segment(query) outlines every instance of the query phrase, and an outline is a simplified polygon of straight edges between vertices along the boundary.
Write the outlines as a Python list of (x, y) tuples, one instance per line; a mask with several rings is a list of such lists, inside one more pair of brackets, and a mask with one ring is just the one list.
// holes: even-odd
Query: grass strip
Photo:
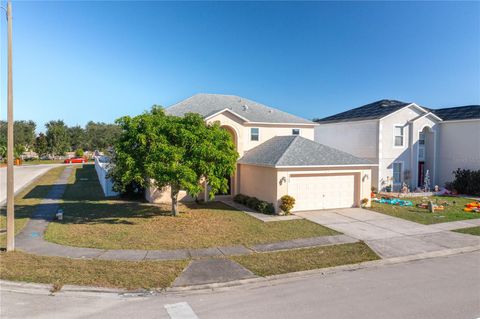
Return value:
[(480, 236), (480, 226), (474, 226), (476, 227), (472, 227), (460, 229), (454, 230), (455, 232), (467, 234), (478, 236)]
[(137, 289), (168, 288), (174, 280), (183, 270), (187, 266), (188, 260), (170, 261), (140, 261), (142, 262), (73, 259), (58, 257), (50, 257), (33, 255), (21, 252), (1, 252), (0, 257), (0, 278), (6, 280), (52, 284), (57, 290), (62, 286), (67, 284), (114, 288), (121, 288), (130, 290)]
[(302, 249), (265, 253), (255, 253), (250, 255), (230, 257), (235, 261), (242, 265), (256, 274), (262, 276), (268, 276), (300, 271), (330, 267), (342, 265), (351, 264), (380, 259), (363, 241), (358, 243), (354, 243)]

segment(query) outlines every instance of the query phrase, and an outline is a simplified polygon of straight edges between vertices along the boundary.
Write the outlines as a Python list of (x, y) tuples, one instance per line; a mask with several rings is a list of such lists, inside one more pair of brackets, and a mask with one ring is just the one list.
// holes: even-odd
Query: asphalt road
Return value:
[(435, 319), (446, 318), (471, 319), (480, 317), (480, 252), (422, 260), (400, 264), (380, 266), (352, 271), (344, 271), (326, 275), (316, 275), (273, 282), (269, 285), (254, 285), (237, 287), (226, 290), (206, 293), (172, 294), (164, 294), (146, 297), (97, 294), (85, 296), (61, 294), (54, 296), (1, 291), (1, 318), (8, 318), (188, 318), (267, 318), (373, 318), (406, 319), (410, 318)]
[[(31, 182), (36, 178), (44, 173), (53, 167), (58, 166), (58, 164), (47, 164), (43, 165), (36, 165), (14, 166), (14, 192), (16, 193), (27, 185)], [(6, 167), (0, 167), (0, 206), (4, 205), (6, 200)]]

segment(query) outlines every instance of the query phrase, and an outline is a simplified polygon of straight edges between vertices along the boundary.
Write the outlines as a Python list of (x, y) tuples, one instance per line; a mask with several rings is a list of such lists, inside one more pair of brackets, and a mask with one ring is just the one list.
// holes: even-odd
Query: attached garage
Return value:
[(287, 194), (295, 198), (296, 203), (293, 211), (303, 211), (355, 207), (359, 206), (363, 198), (370, 199), (371, 177), (371, 168), (376, 165), (369, 161), (298, 136), (277, 136), (249, 151), (239, 160), (239, 192), (246, 195), (254, 196), (273, 203), (279, 212), (278, 206), (280, 198)]
[(354, 174), (322, 174), (320, 175), (291, 175), (288, 187), (288, 194), (295, 198), (297, 203), (295, 207), (295, 211), (300, 211), (322, 209), (342, 208), (353, 207), (357, 204), (355, 193), (355, 181), (356, 179)]

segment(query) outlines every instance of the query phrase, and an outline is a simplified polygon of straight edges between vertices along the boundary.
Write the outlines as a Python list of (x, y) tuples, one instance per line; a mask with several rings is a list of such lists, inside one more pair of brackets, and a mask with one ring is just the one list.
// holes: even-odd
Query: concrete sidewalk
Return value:
[(355, 242), (359, 240), (344, 235), (324, 236), (309, 238), (304, 238), (273, 243), (263, 244), (246, 247), (242, 245), (191, 249), (163, 250), (115, 250), (88, 248), (66, 246), (48, 242), (43, 237), (50, 221), (54, 218), (66, 188), (69, 177), (72, 171), (72, 167), (68, 166), (55, 183), (47, 196), (36, 209), (32, 217), (24, 228), (16, 237), (16, 244), (17, 248), (29, 253), (38, 255), (74, 258), (83, 258), (109, 260), (125, 260), (129, 261), (156, 260), (175, 260), (195, 258), (203, 258), (220, 257), (251, 254), (255, 252), (269, 252), (292, 249), (325, 246)]
[(458, 222), (430, 225), (424, 225), (360, 208), (335, 209), (333, 210), (300, 212), (296, 215), (343, 233), (351, 237), (364, 241), (383, 258), (399, 257), (454, 248), (458, 248), (475, 246), (480, 244), (480, 237), (448, 231), (452, 229), (480, 226), (480, 219), (475, 219)]

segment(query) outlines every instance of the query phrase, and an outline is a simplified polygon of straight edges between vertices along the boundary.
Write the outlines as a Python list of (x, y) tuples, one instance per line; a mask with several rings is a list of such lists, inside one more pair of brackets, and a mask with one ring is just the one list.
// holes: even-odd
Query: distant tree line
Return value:
[[(85, 151), (105, 150), (114, 144), (122, 132), (120, 128), (117, 124), (110, 124), (90, 121), (84, 127), (78, 126), (67, 126), (63, 120), (54, 120), (45, 124), (46, 129), (45, 133), (36, 134), (36, 123), (33, 121), (14, 121), (14, 141), (15, 147), (14, 151), (16, 158), (26, 151), (35, 151), (40, 157), (49, 155), (54, 156), (64, 155), (67, 151), (87, 150)], [(0, 157), (5, 157), (6, 153), (7, 137), (7, 122), (0, 120)]]

